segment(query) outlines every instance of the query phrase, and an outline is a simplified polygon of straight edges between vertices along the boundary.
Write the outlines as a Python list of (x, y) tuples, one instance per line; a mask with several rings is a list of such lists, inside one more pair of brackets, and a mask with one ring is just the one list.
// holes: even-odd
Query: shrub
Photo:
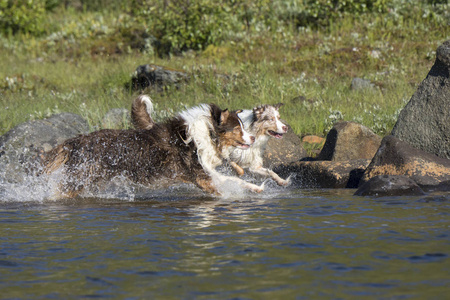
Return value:
[(191, 49), (197, 50), (204, 49), (207, 45), (216, 43), (220, 37), (224, 29), (228, 28), (230, 24), (226, 21), (230, 19), (226, 7), (222, 7), (211, 0), (187, 1), (170, 1), (134, 0), (130, 6), (130, 12), (139, 22), (146, 25), (159, 42), (156, 48), (160, 52), (176, 52)]
[[(295, 6), (298, 8), (293, 12), (285, 9), (283, 18), (286, 19), (286, 15), (290, 21), (294, 20), (296, 27), (327, 26), (331, 22), (345, 15), (349, 14), (354, 16), (358, 16), (366, 13), (377, 12), (381, 13), (387, 11), (389, 0), (378, 0), (374, 1), (370, 0), (349, 0), (345, 1), (331, 0), (304, 0), (302, 4)], [(292, 2), (290, 6), (292, 7)]]
[[(78, 0), (76, 1), (64, 1), (66, 8), (70, 6), (76, 9), (86, 11), (111, 11), (119, 9), (124, 6), (128, 2), (125, 0)], [(49, 1), (63, 1), (61, 0), (46, 0)]]
[(268, 26), (275, 18), (271, 10), (272, 0), (243, 0), (239, 1), (227, 0), (216, 1), (212, 0), (199, 0), (195, 1), (183, 0), (133, 0), (128, 11), (138, 22), (147, 26), (151, 34), (155, 36), (159, 43), (156, 47), (159, 53), (178, 52), (190, 49), (197, 50), (203, 50), (209, 45), (216, 45), (225, 40), (233, 33), (240, 32), (248, 32), (258, 24), (263, 22)]
[(41, 34), (44, 30), (43, 22), (45, 19), (45, 15), (46, 11), (45, 6), (45, 1), (41, 0), (0, 0), (0, 32), (8, 34), (15, 34), (19, 32), (35, 34)]

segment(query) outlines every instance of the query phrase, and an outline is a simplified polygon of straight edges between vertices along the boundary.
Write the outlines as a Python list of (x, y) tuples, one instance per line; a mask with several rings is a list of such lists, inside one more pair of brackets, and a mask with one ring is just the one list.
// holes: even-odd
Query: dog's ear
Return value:
[(241, 108), (240, 110), (236, 110), (236, 114), (238, 114), (242, 112), (243, 110)]
[(222, 124), (226, 122), (227, 121), (230, 114), (231, 113), (227, 110), (229, 109), (226, 109), (222, 111), (220, 119), (220, 124)]
[(277, 111), (280, 107), (284, 105), (284, 103), (280, 103), (273, 105), (276, 110), (277, 108)]
[(215, 123), (220, 124), (221, 120), (222, 109), (216, 105), (212, 103), (210, 105), (211, 115)]
[(254, 108), (253, 107), (253, 112), (255, 116), (258, 116), (262, 115), (263, 111), (264, 113), (265, 107), (265, 106), (258, 106)]

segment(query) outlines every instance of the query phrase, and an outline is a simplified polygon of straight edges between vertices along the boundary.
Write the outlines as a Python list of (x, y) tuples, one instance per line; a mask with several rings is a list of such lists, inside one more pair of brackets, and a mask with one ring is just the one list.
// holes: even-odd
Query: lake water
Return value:
[(3, 184), (0, 190), (0, 299), (81, 299), (90, 298), (123, 299), (403, 299), (448, 299), (450, 292), (450, 194), (436, 194), (420, 197), (367, 198), (351, 196), (355, 190), (310, 190), (270, 187), (261, 194), (244, 194), (218, 198), (207, 196), (190, 186), (149, 192), (130, 198), (130, 189), (124, 188), (114, 194), (60, 201), (44, 201), (39, 199), (39, 189), (27, 183), (22, 186)]

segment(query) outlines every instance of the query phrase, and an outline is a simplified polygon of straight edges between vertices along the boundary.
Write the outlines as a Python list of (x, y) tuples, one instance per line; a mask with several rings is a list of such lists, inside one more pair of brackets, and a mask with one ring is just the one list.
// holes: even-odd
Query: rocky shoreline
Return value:
[[(450, 192), (450, 40), (439, 46), (436, 52), (436, 61), (428, 74), (401, 113), (391, 135), (381, 138), (366, 127), (353, 122), (337, 122), (327, 135), (323, 148), (316, 158), (309, 157), (303, 147), (303, 141), (291, 131), (281, 140), (271, 139), (265, 154), (265, 165), (273, 169), (283, 177), (292, 175), (292, 185), (301, 188), (354, 188), (356, 196), (394, 196), (421, 195), (434, 191)], [(40, 151), (47, 151), (66, 139), (89, 132), (87, 121), (75, 114), (62, 113), (43, 120), (29, 121), (19, 125), (0, 137), (0, 167), (8, 176), (7, 180), (21, 181), (20, 176), (32, 165)], [(142, 85), (144, 81), (139, 74), (133, 85)], [(152, 74), (156, 79), (149, 83), (158, 83), (158, 74)], [(172, 78), (164, 69), (164, 77)], [(150, 69), (140, 66), (137, 71)], [(162, 69), (152, 68), (155, 73)]]

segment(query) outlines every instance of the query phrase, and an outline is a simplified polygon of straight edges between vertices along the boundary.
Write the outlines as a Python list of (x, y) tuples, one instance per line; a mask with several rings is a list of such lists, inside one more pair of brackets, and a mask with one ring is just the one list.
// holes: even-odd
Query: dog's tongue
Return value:
[(278, 139), (280, 139), (284, 136), (282, 135), (284, 134), (273, 131), (269, 131), (270, 134), (274, 137)]
[(281, 139), (283, 136), (283, 134), (278, 133), (274, 132), (273, 136), (278, 139)]

